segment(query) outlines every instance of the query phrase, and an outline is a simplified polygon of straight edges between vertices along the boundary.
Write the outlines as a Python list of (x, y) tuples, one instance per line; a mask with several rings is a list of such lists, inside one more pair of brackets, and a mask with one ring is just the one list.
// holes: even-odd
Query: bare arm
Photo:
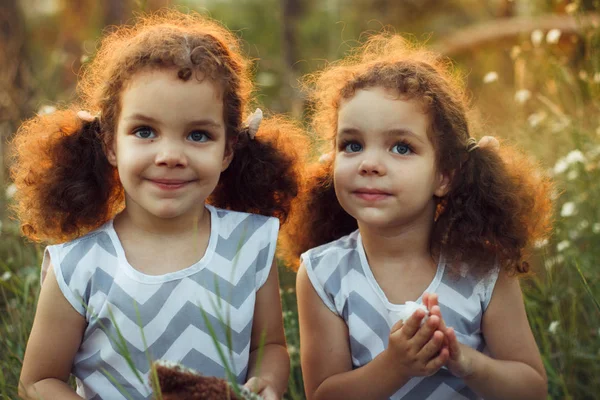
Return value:
[(25, 399), (42, 399), (46, 400), (59, 399), (63, 400), (76, 399), (81, 399), (67, 383), (71, 370), (74, 357), (80, 345), (86, 325), (86, 319), (77, 312), (65, 298), (58, 285), (53, 267), (50, 266), (42, 286), (34, 322), (25, 353), (19, 388), (19, 396)]
[(524, 399), (547, 399), (547, 379), (539, 351), (527, 319), (522, 296), (518, 280), (510, 277), (501, 272), (495, 287), (491, 301), (483, 317), (482, 330), (492, 358), (476, 351), (473, 363), (474, 374), (464, 381), (476, 392), (487, 399), (509, 399), (513, 400)]
[(301, 359), (306, 395), (308, 400), (359, 399), (387, 399), (398, 390), (414, 375), (428, 375), (438, 370), (447, 359), (447, 351), (438, 355), (443, 339), (442, 332), (435, 332), (440, 319), (430, 318), (423, 328), (419, 329), (424, 313), (415, 313), (403, 326), (399, 325), (393, 328), (388, 348), (363, 367), (353, 370), (346, 323), (326, 307), (311, 284), (305, 268), (301, 266), (297, 276), (297, 288), (301, 349)]
[[(274, 260), (267, 280), (258, 292), (255, 306), (252, 333), (247, 386), (259, 393), (267, 400), (274, 399), (281, 399), (286, 390), (289, 377), (290, 364), (289, 355), (287, 351), (285, 336), (283, 325), (277, 266)], [(262, 342), (264, 348), (258, 349)]]
[[(479, 395), (489, 400), (502, 399), (518, 400), (523, 399), (545, 399), (547, 395), (547, 379), (541, 358), (527, 319), (518, 280), (500, 272), (491, 301), (483, 316), (482, 329), (485, 340), (490, 351), (490, 357), (458, 342), (453, 328), (441, 328), (446, 331), (450, 352), (448, 367), (455, 375), (462, 377), (467, 385)], [(433, 313), (438, 314), (439, 308), (435, 307)], [(436, 297), (433, 304), (437, 304)]]

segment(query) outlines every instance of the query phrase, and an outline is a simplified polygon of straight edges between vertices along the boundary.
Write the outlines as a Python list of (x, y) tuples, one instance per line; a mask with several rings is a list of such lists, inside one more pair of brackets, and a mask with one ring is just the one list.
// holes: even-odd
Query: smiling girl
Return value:
[[(220, 25), (199, 15), (172, 11), (140, 18), (134, 26), (120, 28), (103, 38), (97, 55), (85, 71), (79, 86), (81, 101), (71, 108), (31, 119), (21, 127), (14, 142), (15, 162), (12, 172), (17, 189), (17, 212), (25, 235), (34, 240), (56, 243), (46, 248), (42, 268), (43, 281), (37, 312), (23, 361), (20, 395), (25, 398), (64, 399), (150, 399), (148, 357), (179, 362), (204, 374), (225, 378), (227, 363), (236, 380), (271, 400), (281, 398), (286, 388), (289, 369), (274, 256), (280, 221), (285, 221), (298, 188), (297, 163), (305, 146), (300, 130), (280, 119), (260, 124), (260, 110), (243, 123), (252, 90), (248, 61), (240, 55), (237, 39)], [(77, 379), (77, 393), (67, 383), (71, 373)]]

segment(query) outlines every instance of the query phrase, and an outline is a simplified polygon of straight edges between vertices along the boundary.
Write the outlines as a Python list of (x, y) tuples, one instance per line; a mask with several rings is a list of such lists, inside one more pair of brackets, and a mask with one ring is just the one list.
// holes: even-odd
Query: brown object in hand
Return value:
[(170, 367), (155, 362), (154, 366), (156, 370), (163, 400), (244, 400), (237, 396), (226, 380), (220, 378), (204, 376), (179, 367)]

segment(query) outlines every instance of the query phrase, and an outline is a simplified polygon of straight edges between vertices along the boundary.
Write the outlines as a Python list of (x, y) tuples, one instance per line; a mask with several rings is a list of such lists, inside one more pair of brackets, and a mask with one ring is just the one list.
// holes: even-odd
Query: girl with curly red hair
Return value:
[(497, 399), (546, 398), (546, 377), (541, 358), (527, 320), (517, 276), (529, 269), (523, 258), (526, 247), (549, 232), (551, 184), (529, 160), (510, 147), (484, 145), (473, 138), (463, 86), (449, 62), (398, 37), (383, 34), (372, 37), (356, 52), (314, 76), (314, 128), (326, 144), (321, 161), (310, 168), (309, 183), (298, 218), (292, 222), (286, 246), (290, 260), (301, 259), (297, 280), (302, 365), (307, 399), (461, 399), (492, 398)]
[[(23, 362), (20, 395), (26, 398), (79, 398), (144, 399), (152, 396), (149, 380), (151, 358), (179, 362), (206, 375), (222, 377), (246, 385), (268, 399), (280, 399), (287, 386), (289, 368), (274, 257), (280, 221), (285, 222), (298, 191), (305, 138), (300, 129), (280, 118), (261, 122), (262, 113), (257, 111), (244, 123), (253, 88), (247, 59), (242, 56), (237, 38), (219, 24), (200, 15), (169, 11), (139, 18), (133, 26), (120, 27), (103, 37), (98, 52), (79, 80), (80, 102), (71, 108), (28, 120), (19, 130), (14, 141), (15, 162), (11, 173), (18, 189), (16, 210), (25, 235), (34, 240), (56, 243), (46, 248), (43, 264), (43, 281), (37, 312)], [(68, 384), (70, 374), (77, 378), (77, 395)]]

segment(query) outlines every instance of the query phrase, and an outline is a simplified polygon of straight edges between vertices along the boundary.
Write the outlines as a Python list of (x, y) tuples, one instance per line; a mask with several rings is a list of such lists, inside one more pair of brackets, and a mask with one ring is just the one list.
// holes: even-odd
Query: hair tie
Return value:
[(100, 115), (100, 113), (95, 114), (97, 115), (93, 115), (88, 111), (85, 110), (81, 110), (76, 113), (78, 118), (84, 121), (89, 122), (93, 122), (98, 119), (99, 119)]
[(467, 141), (466, 148), (467, 152), (471, 153), (470, 152), (478, 148), (479, 148), (478, 142), (474, 138), (470, 137)]
[(247, 118), (245, 122), (246, 127), (248, 136), (250, 140), (254, 140), (254, 139), (262, 121), (263, 117), (263, 113), (261, 109), (257, 108), (254, 113)]
[(318, 160), (319, 163), (326, 163), (331, 162), (334, 158), (334, 154), (332, 150), (331, 152), (325, 153), (320, 156)]

